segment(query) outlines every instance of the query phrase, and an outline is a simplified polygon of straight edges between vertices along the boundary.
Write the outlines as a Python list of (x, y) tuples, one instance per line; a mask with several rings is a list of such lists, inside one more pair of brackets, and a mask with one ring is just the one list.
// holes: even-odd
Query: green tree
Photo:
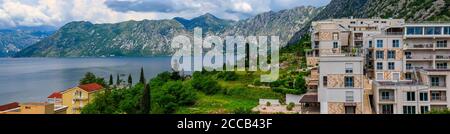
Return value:
[(110, 86), (113, 85), (113, 77), (111, 73), (110, 75), (109, 84)]
[(218, 85), (218, 81), (212, 78), (210, 77), (212, 76), (202, 76), (201, 74), (199, 75), (195, 75), (192, 81), (192, 86), (196, 89), (203, 92), (208, 95), (212, 95), (215, 94), (221, 90), (221, 88), (219, 84)]
[(132, 78), (131, 74), (129, 74), (128, 79), (128, 83), (131, 88), (132, 85)]
[(184, 83), (181, 81), (169, 81), (164, 84), (161, 88), (162, 89), (155, 89), (154, 101), (161, 109), (162, 107), (162, 112), (167, 113), (173, 113), (180, 106), (186, 106), (195, 104), (196, 98), (197, 100), (197, 95), (192, 87), (188, 83)]
[(305, 80), (302, 75), (298, 75), (295, 80), (294, 83), (294, 89), (298, 90), (300, 93), (301, 94), (306, 93), (307, 91), (306, 81)]
[(118, 73), (116, 79), (116, 85), (120, 85), (121, 83), (120, 77)]
[(143, 95), (141, 101), (141, 108), (142, 112), (140, 113), (145, 114), (149, 114), (151, 110), (151, 95), (150, 84), (146, 84), (144, 87), (144, 90)]
[(106, 87), (106, 83), (104, 79), (105, 78), (97, 77), (91, 72), (87, 72), (85, 75), (79, 82), (80, 85), (88, 84), (92, 83), (96, 83), (101, 85), (105, 87)]
[(139, 83), (144, 84), (146, 83), (145, 80), (144, 72), (143, 67), (141, 67), (140, 76), (140, 78)]

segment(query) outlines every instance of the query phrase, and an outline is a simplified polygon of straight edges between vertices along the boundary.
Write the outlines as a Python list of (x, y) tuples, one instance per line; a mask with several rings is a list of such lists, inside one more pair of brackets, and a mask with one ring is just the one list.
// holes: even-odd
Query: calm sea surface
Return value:
[(67, 89), (78, 85), (78, 81), (83, 77), (86, 72), (92, 72), (98, 76), (104, 77), (106, 81), (109, 81), (109, 75), (112, 74), (115, 82), (117, 74), (121, 75), (122, 80), (126, 81), (128, 77), (128, 74), (132, 74), (134, 83), (138, 81), (139, 79), (140, 68), (143, 67), (147, 80), (155, 76), (159, 73), (170, 70), (170, 57), (156, 57), (134, 58), (130, 58), (125, 58), (0, 58), (0, 105), (11, 102), (23, 102), (46, 101), (46, 97), (53, 92)]

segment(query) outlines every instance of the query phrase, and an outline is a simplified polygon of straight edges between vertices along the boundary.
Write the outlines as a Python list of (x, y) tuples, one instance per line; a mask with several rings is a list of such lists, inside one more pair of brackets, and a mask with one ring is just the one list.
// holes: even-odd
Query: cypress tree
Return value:
[(143, 67), (141, 67), (140, 78), (139, 83), (145, 84), (146, 83), (145, 80), (144, 72)]
[(120, 78), (119, 74), (117, 74), (116, 83), (116, 85), (120, 85)]
[(144, 86), (144, 90), (143, 95), (141, 99), (141, 110), (142, 114), (149, 114), (151, 110), (151, 95), (150, 84), (145, 84)]
[(128, 83), (131, 88), (132, 85), (132, 78), (131, 74), (129, 74), (128, 79)]
[(110, 74), (109, 85), (113, 85), (113, 78), (112, 74)]

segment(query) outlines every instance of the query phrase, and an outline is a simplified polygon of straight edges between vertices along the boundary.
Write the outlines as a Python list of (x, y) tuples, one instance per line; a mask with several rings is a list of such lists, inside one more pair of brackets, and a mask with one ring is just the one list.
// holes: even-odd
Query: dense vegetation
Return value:
[[(263, 98), (284, 100), (284, 94), (302, 94), (307, 92), (305, 78), (309, 73), (306, 68), (306, 60), (304, 56), (310, 46), (309, 41), (309, 37), (304, 37), (299, 43), (283, 48), (280, 55), (280, 76), (277, 81), (270, 83), (266, 83), (260, 82), (260, 76), (265, 73), (260, 71), (252, 72), (218, 71), (200, 71), (192, 73), (192, 75), (181, 75), (177, 72), (165, 72), (161, 73), (149, 81), (146, 81), (141, 68), (141, 76), (138, 84), (134, 85), (130, 84), (132, 80), (128, 81), (129, 86), (123, 86), (109, 85), (107, 90), (97, 95), (93, 102), (82, 109), (82, 114), (146, 114), (150, 113), (154, 114), (171, 113), (235, 113), (246, 114), (253, 113), (251, 109), (258, 105), (258, 100)], [(96, 82), (98, 78), (90, 74), (82, 79), (87, 79), (91, 82)], [(110, 76), (110, 85), (114, 79)]]

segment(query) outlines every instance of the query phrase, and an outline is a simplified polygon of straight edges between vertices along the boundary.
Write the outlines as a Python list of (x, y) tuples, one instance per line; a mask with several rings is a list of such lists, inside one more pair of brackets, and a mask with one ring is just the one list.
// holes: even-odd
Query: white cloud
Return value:
[[(211, 13), (221, 18), (237, 20), (266, 11), (285, 9), (303, 5), (310, 5), (323, 6), (331, 0), (166, 0), (162, 2), (158, 0), (0, 0), (0, 29), (18, 26), (37, 26), (41, 25), (60, 26), (71, 21), (90, 21), (94, 23), (114, 23), (128, 20), (159, 19), (169, 19), (175, 17), (179, 17), (192, 18), (207, 13)], [(155, 9), (154, 6), (161, 6)]]
[(253, 11), (253, 9), (251, 5), (246, 2), (236, 2), (238, 3), (234, 3), (233, 6), (234, 11), (248, 13)]

